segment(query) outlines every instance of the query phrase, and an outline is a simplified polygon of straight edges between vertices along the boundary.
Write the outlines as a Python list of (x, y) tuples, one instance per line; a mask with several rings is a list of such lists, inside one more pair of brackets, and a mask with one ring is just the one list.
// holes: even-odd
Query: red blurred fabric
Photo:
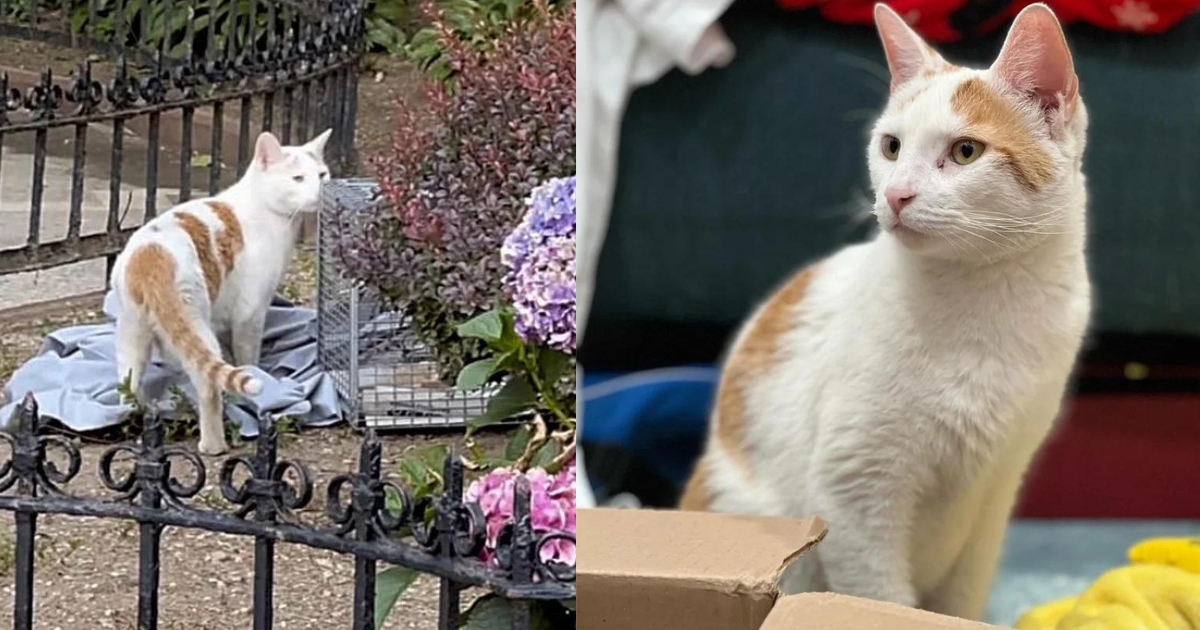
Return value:
[(1026, 518), (1107, 518), (1200, 519), (1200, 399), (1198, 394), (1086, 394), (1067, 401), (1066, 412), (1030, 469), (1016, 514)]
[[(1022, 9), (1033, 2), (1029, 0), (1002, 2), (983, 0), (891, 0), (886, 3), (895, 10), (926, 39), (936, 42), (951, 42), (990, 31), (1006, 23)], [(1200, 0), (1045, 0), (1064, 24), (1080, 21), (1105, 29), (1153, 34), (1168, 30), (1200, 7)], [(875, 0), (777, 0), (781, 6), (791, 9), (818, 7), (822, 15), (831, 21), (850, 24), (872, 24)]]

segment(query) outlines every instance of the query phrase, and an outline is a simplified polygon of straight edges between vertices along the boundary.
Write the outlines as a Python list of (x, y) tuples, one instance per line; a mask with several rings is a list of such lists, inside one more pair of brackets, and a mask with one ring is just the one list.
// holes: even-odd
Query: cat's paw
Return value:
[(229, 449), (226, 442), (222, 437), (221, 439), (209, 440), (208, 441), (201, 439), (198, 448), (201, 454), (213, 456), (225, 453)]

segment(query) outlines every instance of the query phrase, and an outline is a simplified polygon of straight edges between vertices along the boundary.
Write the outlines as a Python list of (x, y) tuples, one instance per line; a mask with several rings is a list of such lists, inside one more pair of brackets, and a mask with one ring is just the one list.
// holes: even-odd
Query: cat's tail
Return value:
[(148, 263), (154, 271), (147, 273), (130, 273), (127, 291), (135, 303), (145, 308), (158, 328), (189, 371), (199, 374), (223, 391), (246, 395), (256, 395), (263, 390), (263, 383), (249, 374), (245, 369), (229, 365), (202, 338), (181, 299), (175, 281), (175, 262), (164, 248), (155, 245), (140, 248), (130, 262), (131, 268), (139, 262), (145, 270)]

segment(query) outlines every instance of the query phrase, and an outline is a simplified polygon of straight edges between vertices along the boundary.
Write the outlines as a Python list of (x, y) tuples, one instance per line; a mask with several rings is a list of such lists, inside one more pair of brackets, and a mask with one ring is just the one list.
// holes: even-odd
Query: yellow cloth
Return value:
[[(1017, 630), (1200, 630), (1200, 565), (1193, 564), (1178, 553), (1178, 539), (1170, 543), (1162, 538), (1138, 544), (1130, 552), (1130, 556), (1137, 564), (1114, 569), (1101, 576), (1080, 596), (1052, 601), (1030, 610), (1016, 624)], [(1197, 568), (1196, 573), (1178, 567)]]
[(1191, 538), (1156, 538), (1143, 541), (1132, 547), (1128, 553), (1129, 560), (1134, 564), (1147, 563), (1174, 566), (1190, 572), (1200, 574), (1200, 536)]

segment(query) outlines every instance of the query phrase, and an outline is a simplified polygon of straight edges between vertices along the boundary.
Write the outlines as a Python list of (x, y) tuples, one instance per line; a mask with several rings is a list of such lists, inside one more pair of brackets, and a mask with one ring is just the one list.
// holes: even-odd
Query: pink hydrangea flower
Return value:
[[(564, 532), (574, 536), (576, 532), (576, 502), (575, 487), (576, 467), (574, 461), (552, 476), (540, 468), (534, 468), (524, 473), (530, 484), (532, 524), (536, 533)], [(523, 473), (510, 468), (498, 468), (472, 483), (465, 493), (466, 501), (479, 503), (486, 519), (486, 543), (481, 558), (495, 565), (497, 541), (503, 527), (513, 521), (514, 493), (516, 481)], [(576, 560), (576, 546), (569, 541), (555, 540), (543, 547), (541, 553), (542, 560), (574, 565)]]

